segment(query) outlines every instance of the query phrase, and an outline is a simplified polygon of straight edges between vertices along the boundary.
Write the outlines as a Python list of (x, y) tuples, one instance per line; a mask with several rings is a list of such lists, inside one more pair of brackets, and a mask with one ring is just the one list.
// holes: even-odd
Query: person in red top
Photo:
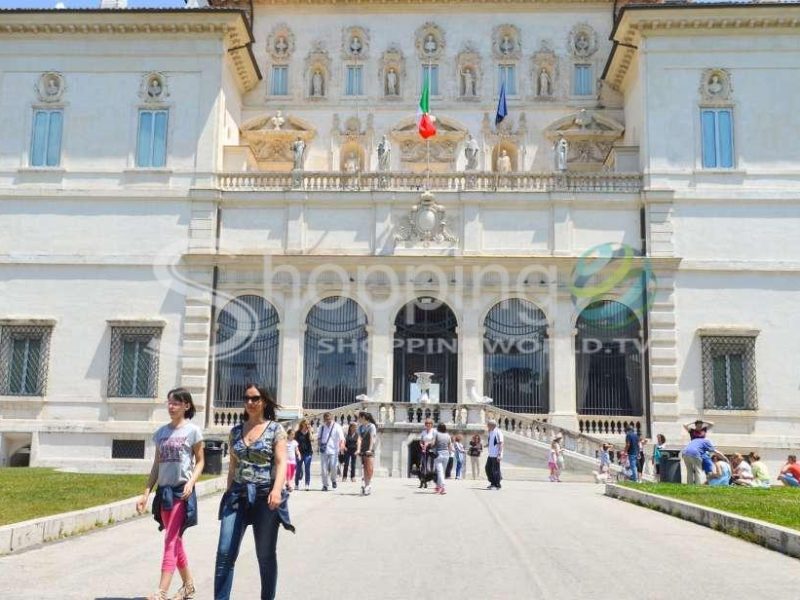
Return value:
[(783, 467), (778, 476), (778, 480), (782, 481), (785, 485), (792, 487), (800, 487), (800, 465), (797, 464), (797, 459), (795, 455), (788, 455), (787, 462)]

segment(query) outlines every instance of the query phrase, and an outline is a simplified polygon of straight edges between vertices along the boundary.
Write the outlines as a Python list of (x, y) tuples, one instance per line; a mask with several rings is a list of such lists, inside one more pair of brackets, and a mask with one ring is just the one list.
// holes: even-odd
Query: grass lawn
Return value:
[(122, 475), (70, 473), (57, 472), (51, 468), (0, 468), (0, 526), (35, 518), (92, 507), (132, 497), (141, 493), (146, 483), (146, 474)]
[(671, 483), (655, 484), (646, 483), (636, 484), (629, 483), (624, 485), (646, 492), (674, 498), (681, 500), (795, 529), (800, 530), (800, 490), (786, 487), (777, 487), (770, 489), (761, 489), (732, 486), (722, 488), (694, 485), (670, 484)]

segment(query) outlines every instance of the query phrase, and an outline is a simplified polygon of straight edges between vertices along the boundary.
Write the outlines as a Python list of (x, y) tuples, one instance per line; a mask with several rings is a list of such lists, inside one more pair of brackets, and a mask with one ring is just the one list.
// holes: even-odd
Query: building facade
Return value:
[[(794, 302), (800, 298), (800, 144), (792, 134), (800, 48), (795, 5), (658, 4), (614, 6), (606, 2), (358, 2), (319, 0), (298, 5), (260, 0), (184, 10), (1, 11), (0, 20), (0, 434), (5, 465), (29, 448), (31, 464), (141, 470), (152, 455), (150, 434), (165, 417), (165, 394), (178, 385), (191, 389), (209, 433), (221, 433), (237, 419), (245, 380), (264, 381), (287, 415), (347, 405), (362, 397), (403, 407), (420, 399), (420, 373), (431, 373), (433, 401), (449, 405), (485, 403), (596, 436), (617, 436), (626, 422), (679, 444), (682, 424), (700, 416), (715, 423), (714, 440), (727, 450), (757, 450), (774, 462), (800, 439)], [(426, 141), (417, 133), (417, 109), (425, 87), (438, 133)], [(497, 123), (498, 99), (503, 90), (507, 115)]]

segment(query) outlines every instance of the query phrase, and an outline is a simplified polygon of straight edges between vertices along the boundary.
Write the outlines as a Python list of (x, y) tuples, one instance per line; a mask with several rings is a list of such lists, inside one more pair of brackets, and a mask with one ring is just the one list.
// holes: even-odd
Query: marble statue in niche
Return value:
[(312, 97), (324, 97), (324, 77), (320, 69), (316, 69), (312, 75), (311, 84), (311, 93)]
[(506, 150), (502, 149), (497, 159), (497, 171), (502, 174), (507, 174), (511, 172), (511, 159)]
[(390, 68), (386, 74), (386, 96), (399, 96), (398, 77), (397, 72), (394, 68)]
[(469, 98), (475, 97), (475, 77), (473, 72), (471, 68), (467, 67), (461, 71), (462, 83), (463, 88), (462, 96)]
[(542, 68), (539, 74), (538, 78), (538, 82), (537, 95), (541, 97), (548, 96), (552, 96), (552, 84), (550, 76), (546, 69)]
[(464, 150), (466, 161), (465, 169), (469, 171), (476, 170), (478, 166), (479, 147), (477, 142), (470, 133), (468, 134)]

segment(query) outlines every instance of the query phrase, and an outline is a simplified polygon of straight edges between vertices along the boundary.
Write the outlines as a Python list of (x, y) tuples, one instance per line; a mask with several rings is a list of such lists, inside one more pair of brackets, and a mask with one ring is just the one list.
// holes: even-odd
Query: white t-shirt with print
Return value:
[(188, 421), (178, 428), (173, 428), (171, 424), (164, 425), (156, 431), (153, 437), (158, 459), (158, 485), (174, 487), (187, 482), (191, 476), (193, 467), (193, 446), (203, 440), (202, 432), (198, 426)]

